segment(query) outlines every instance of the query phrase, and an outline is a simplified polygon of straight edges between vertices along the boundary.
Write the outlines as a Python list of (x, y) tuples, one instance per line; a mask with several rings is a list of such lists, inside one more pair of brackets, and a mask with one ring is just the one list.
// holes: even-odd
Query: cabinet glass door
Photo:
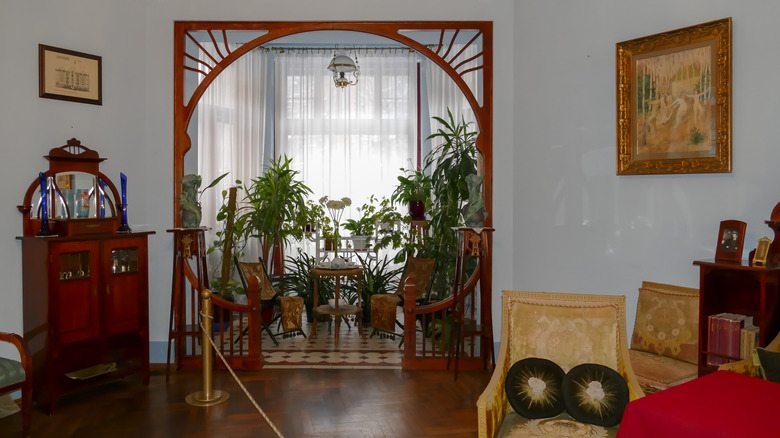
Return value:
[(63, 343), (87, 339), (99, 336), (99, 306), (97, 296), (97, 289), (98, 281), (94, 274), (98, 257), (97, 244), (85, 242), (56, 245), (52, 247), (55, 263), (54, 272), (58, 279), (59, 286), (53, 296), (51, 305), (58, 317), (58, 329)]
[(105, 250), (110, 258), (106, 266), (110, 272), (106, 273), (106, 289), (104, 314), (104, 330), (106, 334), (116, 333), (139, 329), (141, 325), (141, 310), (146, 305), (143, 301), (146, 284), (146, 273), (140, 271), (145, 264), (144, 253), (133, 239), (119, 239), (114, 241), (107, 241)]

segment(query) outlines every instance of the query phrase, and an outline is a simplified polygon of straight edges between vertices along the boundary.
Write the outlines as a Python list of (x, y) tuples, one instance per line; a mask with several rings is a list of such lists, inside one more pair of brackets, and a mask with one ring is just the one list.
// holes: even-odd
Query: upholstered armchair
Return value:
[[(619, 296), (509, 291), (503, 291), (501, 343), (495, 369), (487, 387), (477, 401), (479, 433), (479, 438), (508, 437), (568, 436), (599, 437), (614, 436), (616, 427), (609, 429), (576, 422), (564, 413), (552, 419), (532, 420), (522, 417), (511, 408), (505, 392), (505, 381), (510, 368), (517, 361), (531, 357), (547, 359), (557, 363), (566, 373), (578, 364), (591, 363), (604, 365), (618, 372), (626, 381), (631, 401), (644, 395), (634, 375), (628, 355), (625, 307), (625, 297)], [(564, 428), (576, 434), (568, 435), (555, 428)]]
[(692, 380), (698, 376), (698, 348), (699, 294), (698, 289), (648, 282), (643, 282), (639, 292), (635, 324), (629, 352), (633, 370), (645, 393), (661, 390)]
[(7, 342), (12, 344), (18, 349), (20, 360), (16, 360), (0, 357), (0, 394), (4, 394), (12, 391), (21, 390), (22, 400), (22, 407), (23, 433), (25, 437), (28, 436), (30, 430), (32, 410), (32, 357), (25, 341), (21, 336), (17, 334), (0, 332), (0, 341)]

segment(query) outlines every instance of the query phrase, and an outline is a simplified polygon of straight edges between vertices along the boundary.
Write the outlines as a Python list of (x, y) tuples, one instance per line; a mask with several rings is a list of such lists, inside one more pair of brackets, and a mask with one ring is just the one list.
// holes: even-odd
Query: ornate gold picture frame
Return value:
[(719, 20), (618, 43), (616, 47), (617, 68), (617, 175), (703, 173), (731, 173), (731, 17)]
[(766, 266), (767, 259), (770, 245), (772, 241), (767, 237), (763, 237), (758, 239), (756, 251), (752, 263), (753, 266)]

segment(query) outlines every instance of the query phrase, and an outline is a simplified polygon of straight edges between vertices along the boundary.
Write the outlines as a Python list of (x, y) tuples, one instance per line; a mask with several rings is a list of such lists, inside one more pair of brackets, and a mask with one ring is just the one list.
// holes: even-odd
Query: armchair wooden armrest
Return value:
[(502, 342), (500, 347), (499, 358), (504, 359), (497, 362), (491, 378), (486, 388), (477, 400), (478, 418), (479, 438), (490, 438), (495, 437), (507, 412), (507, 408), (508, 404), (504, 386), (510, 365), (508, 362), (506, 352), (504, 351), (506, 343)]
[(11, 382), (0, 388), (0, 393), (17, 390), (21, 390), (22, 396), (22, 405), (23, 433), (25, 437), (29, 435), (31, 423), (32, 401), (32, 392), (33, 388), (32, 383), (33, 376), (32, 369), (32, 358), (26, 342), (23, 337), (17, 334), (11, 333), (0, 332), (0, 341), (7, 342), (13, 345), (17, 348), (20, 357), (19, 361), (25, 373), (24, 380), (19, 382)]

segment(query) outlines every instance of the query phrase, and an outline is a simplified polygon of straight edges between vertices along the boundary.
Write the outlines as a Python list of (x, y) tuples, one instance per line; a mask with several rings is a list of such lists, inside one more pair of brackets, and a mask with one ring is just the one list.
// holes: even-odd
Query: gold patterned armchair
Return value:
[(639, 292), (635, 324), (631, 341), (630, 356), (633, 369), (643, 390), (647, 393), (665, 389), (692, 380), (698, 376), (698, 347), (699, 289), (648, 282), (643, 282)]
[(496, 367), (486, 389), (477, 400), (479, 432), (479, 438), (507, 437), (574, 436), (589, 438), (615, 436), (617, 427), (607, 428), (576, 422), (564, 413), (550, 419), (527, 419), (514, 412), (508, 402), (505, 390), (505, 381), (510, 367), (519, 360), (531, 357), (548, 359), (556, 363), (566, 372), (579, 364), (592, 363), (604, 365), (616, 371), (625, 379), (628, 386), (629, 398), (633, 400), (644, 395), (634, 375), (628, 355), (625, 307), (625, 296), (619, 296), (509, 291), (503, 291), (501, 343)]

